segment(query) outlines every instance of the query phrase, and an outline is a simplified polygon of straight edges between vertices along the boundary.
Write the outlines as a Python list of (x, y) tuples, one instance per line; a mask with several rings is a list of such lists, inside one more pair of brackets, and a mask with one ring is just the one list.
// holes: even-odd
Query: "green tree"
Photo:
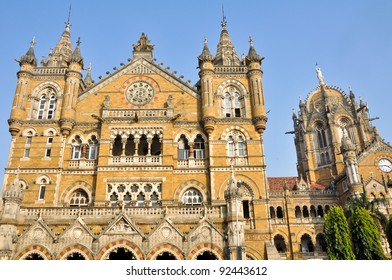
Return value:
[(356, 259), (363, 260), (379, 260), (386, 259), (381, 245), (380, 234), (376, 224), (370, 214), (369, 211), (362, 207), (358, 207), (352, 210), (352, 215), (350, 221), (350, 229), (352, 237), (352, 242), (354, 246), (354, 251)]
[(327, 252), (329, 259), (334, 260), (354, 260), (355, 256), (353, 251), (352, 246), (348, 224), (345, 216), (342, 207), (338, 206), (333, 206), (329, 211), (324, 217), (324, 231), (326, 236)]
[(392, 216), (390, 216), (387, 224), (385, 232), (386, 234), (390, 249), (392, 250)]

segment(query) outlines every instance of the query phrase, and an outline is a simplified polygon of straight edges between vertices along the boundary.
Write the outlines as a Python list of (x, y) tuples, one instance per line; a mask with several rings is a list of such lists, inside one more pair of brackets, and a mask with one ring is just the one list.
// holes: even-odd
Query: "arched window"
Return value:
[(120, 135), (117, 135), (114, 141), (112, 149), (112, 155), (115, 156), (121, 156), (122, 154), (123, 147), (122, 144), (122, 139)]
[(270, 206), (270, 217), (271, 219), (275, 219), (276, 217), (275, 211), (274, 207)]
[(200, 134), (199, 133), (194, 141), (194, 158), (199, 159), (204, 159), (205, 157), (205, 149), (204, 140)]
[(229, 136), (227, 143), (227, 153), (229, 157), (234, 157), (235, 155), (235, 149), (234, 140), (232, 136)]
[(135, 140), (133, 135), (131, 134), (127, 139), (126, 145), (125, 148), (125, 155), (127, 156), (131, 156), (135, 155)]
[(314, 205), (311, 205), (310, 208), (310, 216), (313, 218), (317, 217), (316, 216), (316, 209)]
[(53, 119), (55, 114), (57, 98), (56, 93), (52, 88), (49, 87), (44, 89), (40, 92), (40, 97), (38, 102), (37, 115), (37, 119)]
[(138, 146), (138, 155), (145, 156), (148, 154), (148, 146), (147, 137), (144, 133), (140, 138)]
[(77, 206), (86, 206), (88, 203), (89, 202), (87, 193), (83, 190), (79, 189), (80, 190), (77, 190), (72, 194), (70, 198), (69, 205), (74, 207)]
[(44, 115), (46, 102), (46, 98), (45, 95), (42, 95), (40, 98), (39, 103), (37, 119), (43, 119)]
[(233, 86), (228, 86), (224, 91), (224, 93), (222, 97), (222, 113), (223, 117), (229, 118), (232, 117), (244, 117), (245, 115), (244, 104), (244, 99), (240, 92), (239, 93), (238, 89)]
[(188, 159), (189, 157), (189, 149), (190, 149), (187, 138), (182, 134), (178, 142), (178, 159)]
[(296, 206), (295, 209), (295, 215), (297, 219), (302, 217), (302, 215), (301, 211), (300, 206)]
[(325, 238), (325, 235), (320, 233), (316, 236), (316, 248), (318, 252), (322, 252), (323, 253), (327, 252), (327, 246)]
[(93, 135), (89, 141), (89, 149), (88, 158), (91, 159), (95, 159), (97, 158), (98, 148), (98, 139), (97, 141), (96, 136)]
[(242, 136), (239, 136), (237, 141), (238, 151), (238, 156), (242, 157), (245, 156), (246, 156), (246, 149), (244, 140)]
[(277, 209), (276, 214), (277, 218), (282, 219), (283, 217), (283, 210), (281, 206), (278, 206)]
[(331, 154), (327, 132), (324, 126), (321, 122), (316, 122), (315, 127), (313, 141), (314, 139), (315, 153), (318, 166), (323, 166), (331, 163)]
[(283, 236), (279, 234), (277, 234), (274, 238), (274, 244), (276, 248), (279, 253), (285, 253), (287, 250), (287, 248), (285, 240)]
[(38, 200), (44, 200), (45, 198), (46, 186), (48, 182), (45, 178), (42, 178), (39, 182), (40, 184), (38, 196)]
[(81, 157), (82, 146), (82, 142), (79, 136), (77, 135), (72, 142), (72, 159), (80, 159)]
[(320, 205), (318, 205), (317, 208), (317, 216), (320, 218), (322, 218), (324, 215), (323, 207)]
[(308, 208), (307, 206), (303, 206), (303, 216), (304, 218), (308, 218), (309, 217), (309, 213)]
[(313, 243), (310, 236), (308, 234), (304, 234), (301, 238), (301, 249), (302, 253), (305, 253), (314, 252), (314, 248)]
[(161, 154), (161, 141), (158, 135), (156, 133), (152, 139), (151, 149), (151, 153), (152, 155), (156, 155), (156, 156)]
[(191, 188), (185, 192), (182, 197), (182, 203), (186, 205), (200, 205), (202, 202), (202, 196), (200, 192), (196, 189), (195, 188)]

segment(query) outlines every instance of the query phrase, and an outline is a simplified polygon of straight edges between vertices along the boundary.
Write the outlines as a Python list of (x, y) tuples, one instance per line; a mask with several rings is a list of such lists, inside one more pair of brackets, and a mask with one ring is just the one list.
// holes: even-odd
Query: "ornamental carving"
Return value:
[(125, 91), (125, 96), (128, 101), (129, 102), (134, 105), (141, 106), (139, 105), (144, 105), (150, 102), (155, 95), (155, 91), (152, 85), (151, 84), (144, 81), (137, 81), (128, 86), (128, 87)]

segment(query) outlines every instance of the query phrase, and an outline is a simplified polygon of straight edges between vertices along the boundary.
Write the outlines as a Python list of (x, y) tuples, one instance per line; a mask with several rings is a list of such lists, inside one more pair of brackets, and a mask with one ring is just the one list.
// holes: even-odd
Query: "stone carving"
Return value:
[(148, 38), (145, 34), (144, 32), (143, 32), (137, 44), (133, 44), (134, 50), (135, 51), (144, 52), (149, 51), (149, 52), (153, 51), (154, 47), (155, 46), (151, 44), (149, 39)]
[(102, 106), (106, 109), (109, 108), (110, 104), (110, 96), (106, 95), (105, 98), (104, 102), (104, 106)]
[(115, 225), (114, 224), (110, 230), (110, 232), (134, 232), (134, 231), (130, 225), (123, 220), (119, 220)]

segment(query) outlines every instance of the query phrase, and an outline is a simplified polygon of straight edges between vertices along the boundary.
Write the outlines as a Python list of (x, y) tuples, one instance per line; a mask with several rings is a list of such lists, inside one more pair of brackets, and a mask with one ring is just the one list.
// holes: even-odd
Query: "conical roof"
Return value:
[(250, 42), (250, 46), (248, 54), (246, 58), (248, 61), (261, 62), (263, 58), (263, 57), (258, 54), (255, 49), (253, 45), (253, 40), (251, 36), (249, 42)]
[(37, 60), (35, 56), (34, 49), (35, 42), (35, 38), (33, 36), (32, 42), (31, 40), (30, 46), (28, 50), (25, 55), (22, 56), (19, 61), (20, 64), (31, 64), (35, 66), (37, 66)]
[(217, 50), (214, 65), (231, 66), (240, 66), (240, 61), (231, 40), (229, 34), (227, 30), (227, 22), (225, 18), (226, 17), (224, 17), (221, 25), (222, 29), (219, 42), (217, 46)]
[(212, 61), (214, 60), (214, 56), (211, 53), (208, 47), (208, 42), (206, 37), (204, 40), (204, 47), (202, 53), (198, 58), (200, 59), (198, 60), (205, 61)]
[(75, 62), (81, 64), (81, 65), (83, 68), (84, 60), (81, 54), (80, 47), (80, 42), (81, 44), (80, 38), (78, 38), (77, 45), (75, 49), (71, 55), (70, 58), (70, 62)]

